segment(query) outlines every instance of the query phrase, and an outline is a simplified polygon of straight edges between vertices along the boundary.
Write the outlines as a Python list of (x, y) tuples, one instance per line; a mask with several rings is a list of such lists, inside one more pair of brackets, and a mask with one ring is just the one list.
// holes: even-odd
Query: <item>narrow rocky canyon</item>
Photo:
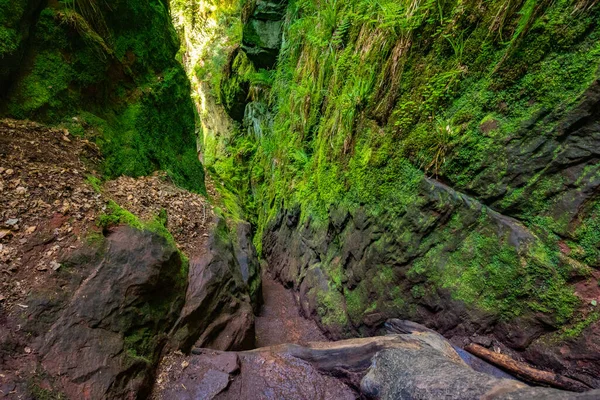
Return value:
[(600, 3), (596, 0), (57, 0), (0, 0), (0, 398), (30, 400), (69, 399), (600, 399)]

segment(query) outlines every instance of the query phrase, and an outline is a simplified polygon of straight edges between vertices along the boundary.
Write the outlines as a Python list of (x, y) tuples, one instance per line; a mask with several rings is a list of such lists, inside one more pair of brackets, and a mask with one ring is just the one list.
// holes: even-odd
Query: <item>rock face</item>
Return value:
[[(486, 309), (480, 306), (487, 301), (494, 303), (505, 294), (493, 294), (494, 287), (483, 289), (479, 295), (464, 289), (475, 282), (463, 271), (463, 266), (473, 262), (496, 263), (478, 258), (500, 252), (511, 254), (523, 265), (538, 265), (549, 276), (559, 277), (556, 266), (539, 258), (541, 239), (517, 220), (494, 211), (475, 199), (425, 177), (419, 184), (419, 201), (409, 207), (402, 219), (398, 220), (384, 214), (376, 218), (370, 217), (364, 209), (331, 208), (327, 225), (313, 223), (309, 218), (305, 223), (299, 224), (299, 209), (282, 211), (269, 226), (263, 239), (264, 253), (274, 274), (284, 283), (298, 291), (304, 314), (316, 318), (324, 329), (337, 338), (360, 334), (369, 335), (376, 333), (386, 319), (399, 317), (418, 321), (462, 343), (476, 333), (497, 339), (514, 350), (523, 351), (536, 342), (535, 349), (524, 354), (534, 364), (557, 368), (556, 372), (573, 374), (577, 370), (587, 371), (577, 376), (592, 387), (600, 387), (595, 368), (598, 350), (592, 342), (594, 327), (587, 331), (591, 339), (581, 339), (562, 348), (573, 349), (573, 358), (569, 355), (545, 357), (547, 347), (558, 349), (556, 345), (544, 344), (539, 338), (556, 330), (560, 320), (559, 307), (540, 312), (524, 304), (520, 317), (508, 322), (500, 309)], [(564, 286), (584, 279), (586, 272), (574, 268)], [(513, 279), (523, 280), (521, 266)], [(576, 262), (563, 259), (558, 266)], [(591, 355), (581, 358), (574, 356), (579, 352)], [(504, 266), (504, 271), (509, 275), (510, 267)], [(452, 279), (451, 270), (459, 276)], [(567, 296), (565, 302), (575, 300)], [(454, 291), (451, 282), (457, 282)]]
[[(70, 398), (99, 399), (131, 399), (146, 395), (151, 387), (154, 369), (167, 338), (167, 334), (183, 305), (183, 295), (186, 283), (185, 275), (186, 269), (176, 249), (159, 236), (126, 227), (119, 227), (108, 237), (104, 255), (94, 260), (90, 275), (75, 292), (68, 305), (62, 312), (45, 337), (40, 350), (41, 362), (46, 372), (57, 379), (58, 389)], [(76, 263), (72, 268), (82, 268)]]
[[(373, 217), (368, 205), (352, 209), (332, 205), (327, 223), (316, 223), (309, 218), (300, 223), (300, 209), (282, 210), (270, 224), (264, 236), (264, 252), (271, 267), (280, 280), (298, 291), (305, 314), (315, 316), (328, 331), (338, 337), (353, 334), (373, 334), (387, 318), (399, 317), (416, 320), (462, 343), (474, 337), (490, 346), (492, 338), (519, 352), (529, 361), (583, 381), (591, 387), (600, 387), (596, 342), (599, 326), (593, 307), (584, 310), (587, 320), (579, 338), (549, 338), (581, 301), (593, 301), (600, 293), (593, 285), (600, 273), (589, 268), (598, 265), (595, 239), (580, 234), (596, 218), (595, 203), (600, 182), (597, 178), (600, 84), (596, 79), (570, 110), (561, 109), (540, 113), (520, 129), (500, 153), (503, 161), (490, 158), (478, 177), (467, 186), (468, 195), (430, 178), (421, 178), (416, 186), (416, 201), (408, 206), (400, 218), (384, 211)], [(548, 207), (543, 216), (557, 222), (551, 227), (563, 240), (527, 226), (526, 213), (532, 210), (531, 197), (543, 191)], [(551, 298), (538, 297), (526, 288), (542, 277), (553, 286), (543, 289), (554, 293)], [(510, 166), (499, 184), (489, 185), (498, 162), (505, 162)], [(557, 127), (543, 139), (536, 134), (537, 128), (551, 123)], [(522, 187), (526, 194), (515, 196), (510, 203), (505, 199), (515, 187)], [(497, 267), (519, 284), (514, 286), (495, 272)], [(510, 300), (511, 292), (529, 300), (520, 302)], [(551, 190), (540, 188), (550, 180), (558, 185)], [(579, 299), (570, 294), (575, 290)]]
[[(475, 179), (467, 185), (466, 189), (475, 193), (478, 198), (501, 212), (517, 217), (522, 217), (532, 206), (530, 197), (541, 190), (541, 186), (549, 179), (557, 183), (546, 194), (545, 201), (551, 206), (544, 212), (558, 222), (556, 228), (561, 236), (572, 237), (577, 225), (589, 215), (589, 207), (595, 199), (600, 182), (600, 178), (597, 172), (600, 159), (600, 80), (596, 79), (580, 97), (573, 108), (543, 109), (522, 125), (502, 150), (487, 162)], [(503, 160), (508, 161), (508, 170), (492, 187), (488, 183), (492, 179), (496, 180), (493, 169)], [(523, 189), (522, 197), (518, 196), (516, 201), (503, 201), (503, 199), (519, 188)], [(541, 136), (542, 126), (555, 125), (553, 130)], [(600, 266), (600, 258), (590, 263), (596, 267)]]
[[(220, 350), (242, 350), (254, 347), (254, 309), (258, 307), (260, 283), (256, 253), (251, 241), (249, 224), (238, 223), (231, 233), (222, 219), (212, 225), (208, 239), (200, 243), (202, 255), (188, 263), (168, 240), (154, 233), (123, 226), (115, 227), (101, 243), (82, 247), (60, 265), (61, 278), (57, 281), (61, 288), (50, 286), (29, 299), (23, 330), (37, 339), (35, 345), (13, 339), (10, 344), (33, 347), (31, 366), (19, 368), (35, 369), (41, 365), (44, 374), (32, 378), (36, 385), (49, 393), (60, 394), (70, 399), (125, 399), (146, 398), (154, 384), (156, 371), (164, 349), (189, 351), (193, 345)], [(219, 389), (212, 386), (215, 382), (228, 383), (228, 378), (212, 371), (210, 386), (197, 389), (204, 393)], [(10, 382), (20, 393), (28, 391), (18, 379)]]
[(258, 68), (272, 68), (275, 64), (282, 44), (283, 22), (288, 1), (286, 0), (256, 0), (249, 17), (247, 21), (244, 25), (243, 38), (243, 48), (247, 55)]
[(221, 350), (238, 350), (251, 348), (254, 344), (254, 324), (253, 303), (251, 297), (251, 287), (260, 288), (260, 282), (255, 251), (251, 242), (249, 226), (243, 223), (237, 227), (237, 240), (234, 245), (228, 235), (223, 221), (220, 221), (211, 233), (206, 253), (198, 259), (190, 262), (189, 283), (184, 306), (174, 331), (174, 346), (188, 352), (193, 345)]
[[(239, 175), (240, 191), (254, 194), (260, 203), (257, 231), (262, 235), (262, 252), (276, 278), (297, 292), (304, 314), (314, 318), (335, 338), (376, 334), (388, 318), (414, 319), (444, 334), (460, 346), (473, 341), (518, 354), (528, 361), (599, 387), (595, 341), (598, 324), (600, 245), (599, 237), (600, 193), (598, 42), (598, 4), (583, 11), (556, 3), (528, 14), (522, 9), (504, 17), (519, 27), (519, 14), (531, 16), (517, 43), (507, 48), (496, 38), (502, 35), (495, 16), (504, 14), (505, 4), (494, 0), (481, 7), (449, 5), (442, 11), (421, 3), (415, 13), (368, 6), (356, 0), (331, 5), (313, 1), (289, 6), (284, 25), (285, 48), (276, 67), (277, 81), (270, 89), (261, 88), (266, 104), (247, 103), (242, 129), (252, 133), (228, 144), (244, 156), (246, 170)], [(260, 2), (251, 2), (246, 14), (242, 47), (254, 65), (260, 68), (257, 48), (273, 48), (281, 13)], [(459, 26), (429, 18), (438, 11), (456, 16), (455, 22), (473, 34), (459, 46), (436, 33)], [(558, 25), (574, 27), (561, 45), (554, 46)], [(396, 36), (398, 26), (408, 27), (409, 33)], [(562, 65), (574, 66), (568, 74)], [(540, 84), (559, 80), (556, 86)], [(251, 82), (249, 93), (259, 87)]]

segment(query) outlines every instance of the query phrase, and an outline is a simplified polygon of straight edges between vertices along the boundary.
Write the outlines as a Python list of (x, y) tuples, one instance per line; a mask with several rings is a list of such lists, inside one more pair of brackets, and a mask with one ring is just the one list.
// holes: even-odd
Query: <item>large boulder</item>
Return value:
[(434, 399), (444, 398), (448, 400), (491, 399), (499, 400), (518, 399), (544, 399), (551, 400), (584, 399), (589, 400), (597, 398), (600, 394), (598, 390), (586, 393), (573, 393), (549, 388), (529, 387), (518, 381), (497, 378), (473, 370), (450, 359), (432, 347), (422, 346), (418, 348), (405, 348), (385, 349), (374, 356), (370, 370), (361, 382), (361, 390), (366, 396), (383, 400)]
[(280, 353), (275, 349), (266, 348), (261, 351), (234, 353), (221, 353), (204, 350), (193, 356), (177, 361), (164, 378), (168, 382), (157, 392), (157, 398), (166, 400), (173, 399), (191, 400), (202, 399), (238, 400), (243, 399), (287, 399), (291, 400), (312, 399), (330, 399), (349, 400), (357, 398), (356, 393), (341, 381), (322, 373), (309, 362), (285, 353)]
[(257, 272), (256, 259), (251, 241), (245, 236), (250, 230), (242, 228), (237, 230), (242, 239), (234, 246), (223, 220), (219, 220), (210, 234), (206, 251), (200, 258), (190, 261), (189, 282), (183, 309), (174, 330), (174, 346), (188, 352), (193, 345), (221, 350), (237, 350), (251, 348), (254, 344), (254, 320), (253, 305), (250, 294), (250, 286), (260, 287), (260, 279)]
[[(123, 226), (115, 229), (106, 239), (104, 250), (88, 261), (91, 273), (82, 283), (43, 339), (40, 350), (41, 362), (46, 373), (56, 378), (56, 389), (65, 394), (68, 398), (91, 399), (124, 399), (143, 398), (151, 388), (153, 375), (168, 333), (173, 325), (182, 306), (186, 282), (186, 267), (175, 247), (162, 237), (155, 234)], [(76, 263), (69, 268), (86, 268)]]
[(598, 391), (575, 393), (553, 389), (528, 386), (519, 381), (473, 370), (463, 360), (450, 343), (439, 334), (408, 321), (392, 321), (393, 325), (405, 333), (336, 342), (309, 343), (305, 345), (279, 345), (241, 352), (220, 352), (203, 349), (193, 349), (191, 356), (174, 355), (168, 367), (161, 371), (158, 387), (154, 394), (157, 399), (300, 399), (312, 398), (333, 399), (369, 398), (387, 400), (414, 399), (553, 399), (597, 399)]

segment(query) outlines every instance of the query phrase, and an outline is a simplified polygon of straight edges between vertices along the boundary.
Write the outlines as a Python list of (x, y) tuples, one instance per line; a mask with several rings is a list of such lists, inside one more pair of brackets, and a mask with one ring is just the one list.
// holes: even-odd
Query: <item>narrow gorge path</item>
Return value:
[(310, 342), (323, 342), (328, 340), (314, 321), (303, 317), (300, 313), (300, 308), (297, 301), (294, 297), (293, 291), (286, 288), (267, 273), (264, 273), (262, 283), (263, 304), (259, 314), (256, 318), (256, 347), (260, 348), (282, 344), (299, 344), (304, 345)]

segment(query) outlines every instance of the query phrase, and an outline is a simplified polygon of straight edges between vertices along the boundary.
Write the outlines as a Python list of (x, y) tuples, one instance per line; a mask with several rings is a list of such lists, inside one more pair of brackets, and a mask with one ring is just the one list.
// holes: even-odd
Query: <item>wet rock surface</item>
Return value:
[(339, 380), (321, 373), (309, 363), (286, 354), (278, 354), (267, 349), (263, 351), (236, 353), (215, 353), (208, 350), (200, 350), (198, 354), (187, 357), (179, 356), (170, 371), (159, 378), (168, 382), (163, 389), (154, 394), (154, 399), (221, 399), (225, 400), (258, 399), (356, 399), (357, 394)]

